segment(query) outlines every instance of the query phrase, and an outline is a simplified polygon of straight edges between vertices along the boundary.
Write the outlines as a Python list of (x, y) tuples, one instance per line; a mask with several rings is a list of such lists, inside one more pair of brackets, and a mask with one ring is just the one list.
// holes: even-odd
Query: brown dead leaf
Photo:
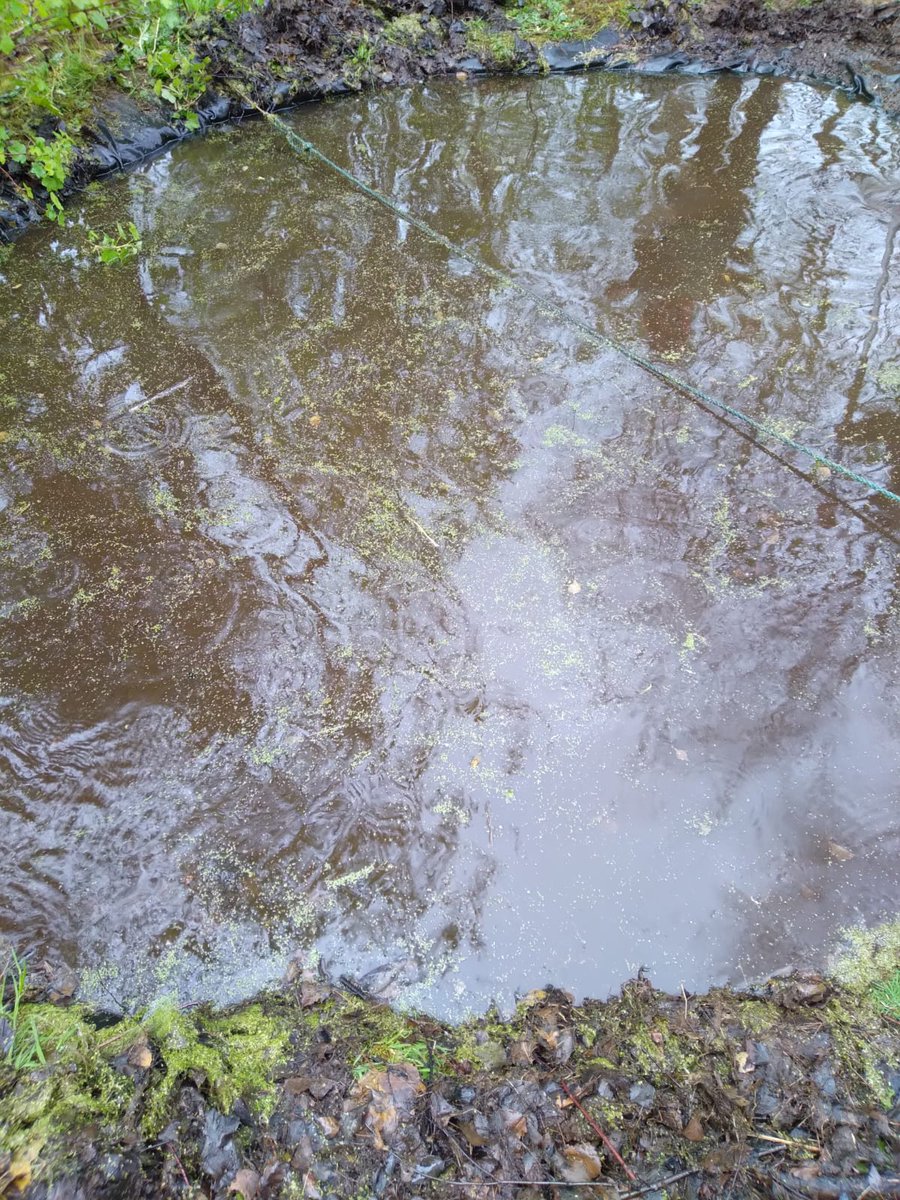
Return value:
[(372, 1131), (375, 1147), (380, 1150), (386, 1149), (401, 1122), (412, 1115), (417, 1097), (425, 1090), (418, 1070), (412, 1063), (399, 1063), (380, 1069), (372, 1069), (356, 1084), (350, 1094), (351, 1098), (368, 1099), (368, 1107), (365, 1124)]
[(314, 1076), (298, 1076), (287, 1078), (283, 1084), (283, 1090), (288, 1095), (299, 1095), (309, 1090), (316, 1081)]
[(322, 1200), (322, 1193), (317, 1185), (317, 1181), (311, 1170), (307, 1172), (303, 1179), (304, 1196), (309, 1200)]
[(142, 1035), (132, 1046), (128, 1051), (127, 1060), (129, 1065), (136, 1068), (147, 1069), (152, 1065), (152, 1052), (150, 1049), (146, 1035)]
[(742, 1051), (735, 1054), (735, 1059), (739, 1074), (748, 1074), (754, 1072), (755, 1065), (747, 1051)]
[(854, 852), (845, 846), (833, 840), (829, 840), (827, 844), (828, 857), (837, 862), (846, 862), (852, 860), (855, 856)]
[(238, 1170), (228, 1189), (228, 1193), (236, 1193), (241, 1196), (243, 1200), (256, 1200), (259, 1191), (260, 1177), (253, 1169), (244, 1167)]
[(331, 993), (331, 989), (329, 985), (325, 983), (316, 981), (304, 980), (300, 986), (300, 1001), (302, 1007), (311, 1007), (327, 999)]
[(817, 1163), (810, 1163), (798, 1167), (792, 1168), (790, 1173), (794, 1177), (803, 1180), (809, 1180), (817, 1178), (821, 1173), (821, 1166)]
[(324, 1115), (317, 1118), (319, 1124), (326, 1138), (335, 1138), (340, 1131), (340, 1124), (336, 1119), (330, 1116)]
[(692, 1142), (701, 1142), (705, 1136), (703, 1127), (696, 1115), (693, 1115), (683, 1129), (682, 1134), (686, 1139)]
[(520, 1113), (512, 1111), (508, 1111), (503, 1114), (503, 1120), (506, 1130), (514, 1136), (518, 1138), (523, 1138), (527, 1131), (527, 1124), (524, 1116)]
[(476, 1119), (469, 1121), (459, 1121), (456, 1126), (466, 1139), (470, 1147), (477, 1148), (485, 1146), (489, 1140), (489, 1131), (485, 1118), (480, 1114), (476, 1114)]
[(536, 1044), (533, 1040), (523, 1039), (512, 1043), (508, 1053), (510, 1063), (515, 1066), (522, 1067), (527, 1067), (532, 1065)]
[(566, 1181), (574, 1184), (590, 1182), (598, 1178), (602, 1172), (602, 1164), (597, 1150), (588, 1143), (579, 1143), (563, 1147), (562, 1154), (567, 1164), (562, 1173)]
[(481, 760), (479, 756), (474, 756), (470, 762), (470, 767), (475, 770), (479, 765)]

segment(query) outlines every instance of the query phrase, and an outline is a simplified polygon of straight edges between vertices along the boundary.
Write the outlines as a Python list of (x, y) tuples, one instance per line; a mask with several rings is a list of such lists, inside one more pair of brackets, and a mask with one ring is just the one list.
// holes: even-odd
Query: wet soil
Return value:
[[(196, 43), (196, 54), (209, 57), (214, 83), (197, 112), (203, 127), (253, 111), (252, 104), (275, 108), (364, 88), (404, 84), (442, 74), (473, 71), (532, 72), (597, 68), (700, 72), (724, 70), (809, 79), (841, 88), (892, 113), (900, 112), (900, 4), (878, 0), (767, 3), (762, 0), (652, 1), (618, 8), (610, 18), (591, 5), (591, 19), (603, 28), (583, 42), (535, 45), (520, 37), (512, 9), (490, 0), (402, 0), (379, 6), (348, 0), (272, 0), (264, 7), (232, 20), (217, 19)], [(81, 128), (79, 151), (65, 192), (70, 195), (100, 175), (129, 166), (190, 134), (157, 102), (114, 94), (99, 98), (93, 117)], [(0, 179), (0, 238), (9, 240), (39, 216), (45, 199), (39, 194), (30, 202)], [(472, 38), (472, 20), (483, 23), (488, 37)], [(361, 60), (357, 54), (361, 40), (374, 49)]]
[[(0, 1161), (0, 1193), (42, 1198), (214, 1197), (409, 1200), (454, 1196), (478, 1198), (633, 1197), (837, 1200), (900, 1196), (900, 1024), (815, 975), (772, 982), (749, 994), (664, 995), (639, 978), (612, 1000), (574, 1005), (569, 994), (550, 988), (529, 993), (508, 1022), (494, 1014), (455, 1028), (426, 1017), (401, 1017), (374, 999), (333, 986), (318, 974), (300, 971), (284, 990), (218, 1018), (202, 1010), (128, 1020), (90, 1018), (80, 1009), (57, 1009), (61, 1048), (42, 1072), (18, 1078), (0, 1066), (0, 1118), (6, 1122)], [(264, 1079), (249, 1084), (240, 1067), (261, 1027), (272, 1041)], [(46, 1026), (47, 1008), (31, 1009)]]

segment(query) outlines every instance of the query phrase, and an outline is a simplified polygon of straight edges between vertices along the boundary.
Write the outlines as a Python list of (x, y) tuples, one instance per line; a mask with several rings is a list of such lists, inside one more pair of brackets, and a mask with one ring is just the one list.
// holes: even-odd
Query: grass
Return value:
[(887, 1016), (900, 1022), (900, 968), (893, 971), (893, 973), (880, 983), (875, 985), (872, 991), (872, 998), (877, 1008)]
[(28, 1071), (44, 1065), (46, 1060), (38, 1029), (33, 1017), (24, 1013), (24, 999), (27, 987), (27, 964), (12, 951), (4, 971), (0, 988), (0, 1051), (6, 1064), (16, 1071)]
[(628, 25), (628, 13), (634, 6), (633, 0), (525, 0), (521, 7), (514, 4), (509, 5), (510, 15), (517, 23), (522, 37), (538, 45), (553, 41), (575, 40), (588, 37), (610, 24)]

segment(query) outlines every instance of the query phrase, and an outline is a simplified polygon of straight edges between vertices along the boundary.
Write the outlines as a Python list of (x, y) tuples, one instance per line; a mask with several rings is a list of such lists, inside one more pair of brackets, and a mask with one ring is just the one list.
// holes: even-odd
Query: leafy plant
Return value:
[(46, 1061), (36, 1024), (33, 1018), (26, 1020), (21, 1012), (27, 985), (27, 965), (13, 950), (4, 969), (0, 986), (0, 1057), (16, 1071), (28, 1071), (44, 1065)]
[(355, 1078), (359, 1079), (374, 1067), (403, 1062), (411, 1063), (418, 1069), (422, 1077), (427, 1080), (433, 1068), (446, 1052), (445, 1048), (434, 1044), (430, 1047), (424, 1040), (409, 1041), (400, 1034), (390, 1033), (382, 1040), (367, 1047), (365, 1052), (356, 1057), (352, 1069)]
[(101, 263), (108, 264), (125, 262), (137, 255), (142, 250), (142, 241), (139, 230), (132, 221), (125, 227), (119, 222), (116, 227), (117, 238), (107, 233), (100, 234), (95, 230), (89, 230), (87, 235), (92, 251)]
[(193, 108), (202, 97), (210, 81), (208, 58), (196, 59), (191, 51), (176, 44), (171, 47), (164, 46), (154, 50), (146, 57), (146, 65), (155, 94), (172, 105), (176, 115), (184, 120), (188, 128), (196, 129), (199, 125), (199, 119)]
[[(63, 188), (74, 153), (74, 144), (69, 136), (60, 132), (51, 141), (37, 135), (27, 142), (10, 137), (5, 129), (0, 126), (0, 167), (4, 167), (8, 161), (24, 167), (27, 177), (47, 190), (50, 205), (49, 216), (62, 225), (65, 220), (61, 201), (58, 194)], [(26, 180), (17, 185), (30, 200), (34, 195), (33, 186)]]
[(371, 41), (367, 33), (363, 33), (347, 62), (347, 75), (358, 80), (371, 65), (375, 56), (377, 48), (376, 44)]
[[(49, 196), (47, 210), (49, 217), (64, 224), (61, 196), (79, 141), (82, 120), (90, 113), (98, 88), (113, 83), (137, 93), (150, 91), (171, 106), (175, 116), (192, 129), (200, 124), (195, 108), (210, 84), (209, 60), (196, 52), (195, 41), (205, 33), (204, 20), (216, 15), (233, 19), (263, 0), (0, 0), (0, 183), (32, 200), (39, 188)], [(59, 128), (51, 134), (43, 127), (48, 113), (58, 120)]]
[(527, 39), (535, 41), (558, 41), (582, 35), (584, 31), (582, 22), (572, 14), (571, 7), (565, 0), (534, 0), (525, 6), (516, 15), (516, 19), (523, 36)]

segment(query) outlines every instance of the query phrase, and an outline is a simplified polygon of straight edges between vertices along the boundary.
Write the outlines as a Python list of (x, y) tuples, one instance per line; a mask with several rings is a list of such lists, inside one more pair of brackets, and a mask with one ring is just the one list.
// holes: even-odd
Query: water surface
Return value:
[[(643, 964), (661, 986), (692, 988), (822, 959), (841, 925), (895, 915), (898, 851), (897, 511), (888, 502), (736, 430), (615, 354), (598, 349), (293, 152), (258, 122), (186, 145), (85, 198), (68, 230), (35, 230), (4, 260), (0, 312), (2, 356), (0, 829), (6, 849), (0, 932), (85, 970), (87, 992), (120, 1002), (168, 990), (188, 999), (237, 997), (280, 975), (289, 959), (320, 955), (334, 975), (396, 962), (401, 1000), (450, 1015), (549, 980), (602, 995)], [(420, 86), (300, 109), (293, 117), (302, 134), (474, 252), (596, 326), (621, 336), (696, 384), (900, 491), (899, 130), (870, 108), (799, 85), (727, 78), (588, 77)], [(107, 228), (134, 219), (145, 241), (138, 261), (110, 269), (91, 262), (84, 227)]]

